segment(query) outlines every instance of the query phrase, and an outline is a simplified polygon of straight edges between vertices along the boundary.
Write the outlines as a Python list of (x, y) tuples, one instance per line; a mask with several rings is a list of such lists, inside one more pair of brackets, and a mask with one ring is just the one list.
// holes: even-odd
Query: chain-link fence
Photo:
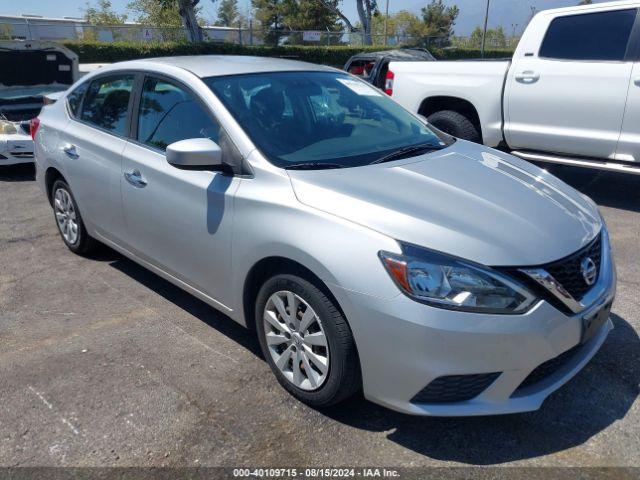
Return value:
[[(0, 17), (0, 39), (40, 40), (57, 41), (90, 41), (113, 42), (121, 41), (142, 42), (188, 41), (183, 27), (155, 27), (139, 24), (130, 23), (112, 26), (90, 25), (80, 19), (50, 19), (27, 17)], [(206, 41), (232, 43), (246, 45), (286, 45), (363, 46), (368, 44), (366, 35), (360, 32), (307, 31), (267, 30), (256, 28), (251, 22), (247, 25), (235, 27), (225, 27), (209, 26), (202, 27), (203, 36)], [(453, 47), (472, 49), (479, 49), (481, 45), (481, 38), (456, 36), (447, 38), (434, 36), (420, 37), (405, 35), (379, 35), (375, 34), (370, 36), (372, 45), (392, 47), (413, 46), (446, 48)], [(505, 49), (514, 48), (519, 38), (486, 38), (486, 49)]]

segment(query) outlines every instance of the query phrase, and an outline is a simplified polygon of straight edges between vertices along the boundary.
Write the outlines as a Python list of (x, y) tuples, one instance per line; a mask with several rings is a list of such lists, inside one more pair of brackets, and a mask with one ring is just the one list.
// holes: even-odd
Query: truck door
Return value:
[(537, 45), (533, 42), (518, 51), (508, 75), (505, 93), (505, 138), (512, 149), (540, 151), (578, 156), (613, 159), (621, 129), (630, 76), (633, 66), (629, 52), (630, 37), (637, 17), (637, 9), (628, 8), (591, 13), (583, 13), (555, 17), (549, 22), (545, 32), (539, 29)]
[(616, 152), (615, 159), (621, 161), (636, 162), (640, 162), (640, 63), (635, 63), (629, 84), (629, 89), (621, 133)]

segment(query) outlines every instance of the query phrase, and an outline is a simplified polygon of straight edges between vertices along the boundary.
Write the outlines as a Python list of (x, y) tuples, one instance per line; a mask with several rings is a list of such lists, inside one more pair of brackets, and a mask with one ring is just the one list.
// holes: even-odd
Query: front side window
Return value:
[(177, 85), (157, 78), (149, 77), (144, 82), (140, 105), (138, 125), (138, 141), (154, 148), (164, 151), (168, 145), (177, 141), (193, 138), (209, 138), (215, 142), (219, 142), (220, 127), (207, 113), (193, 95)]
[(627, 9), (596, 13), (575, 15), (555, 18), (551, 23), (545, 36), (539, 53), (540, 57), (566, 60), (599, 61), (623, 61), (625, 56), (631, 32), (637, 13), (637, 9)]
[(92, 81), (86, 93), (81, 114), (81, 119), (115, 134), (125, 136), (125, 132), (128, 106), (134, 82), (134, 75), (120, 75), (100, 78)]
[(445, 140), (440, 138), (424, 124), (374, 87), (343, 73), (325, 72), (277, 72), (208, 78), (203, 80), (219, 98), (265, 156), (274, 164), (284, 168), (302, 164), (350, 167), (368, 164), (387, 157), (390, 153), (410, 146), (429, 145), (439, 149), (447, 145)]

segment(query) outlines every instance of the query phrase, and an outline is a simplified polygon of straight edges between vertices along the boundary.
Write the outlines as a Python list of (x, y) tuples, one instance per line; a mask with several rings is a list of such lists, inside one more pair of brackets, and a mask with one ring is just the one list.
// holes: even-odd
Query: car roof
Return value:
[(232, 55), (194, 55), (192, 56), (181, 56), (150, 58), (121, 62), (112, 65), (121, 68), (135, 68), (143, 65), (147, 68), (155, 66), (161, 70), (164, 66), (169, 65), (186, 70), (202, 78), (215, 76), (234, 75), (265, 72), (292, 71), (336, 71), (336, 69), (320, 65), (287, 59), (278, 58)]

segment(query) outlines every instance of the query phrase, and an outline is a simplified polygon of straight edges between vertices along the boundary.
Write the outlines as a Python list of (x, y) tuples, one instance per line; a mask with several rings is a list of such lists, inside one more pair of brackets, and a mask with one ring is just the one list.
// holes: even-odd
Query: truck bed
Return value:
[(395, 74), (393, 94), (393, 98), (411, 111), (422, 113), (426, 101), (440, 97), (452, 97), (466, 100), (476, 107), (483, 129), (482, 133), (484, 144), (496, 147), (502, 140), (502, 129), (503, 119), (502, 96), (506, 75), (511, 64), (511, 60), (486, 61), (482, 60), (464, 61), (414, 62), (391, 62), (389, 69)]

